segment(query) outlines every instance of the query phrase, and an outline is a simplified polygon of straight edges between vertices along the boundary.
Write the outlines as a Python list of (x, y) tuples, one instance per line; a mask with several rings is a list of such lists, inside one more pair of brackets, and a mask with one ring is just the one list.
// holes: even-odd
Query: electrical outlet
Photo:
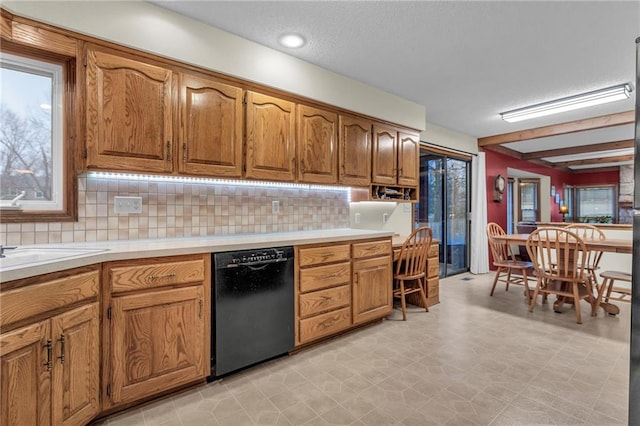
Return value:
[(134, 213), (138, 214), (142, 212), (142, 197), (124, 196), (114, 196), (114, 212), (120, 214), (125, 214)]
[(386, 224), (389, 218), (389, 214), (387, 213), (383, 213), (382, 220), (383, 224)]
[(277, 201), (272, 201), (272, 214), (279, 214), (280, 208), (279, 201), (275, 200)]
[(354, 218), (355, 225), (356, 224), (360, 224), (361, 218), (361, 214), (359, 213), (355, 213)]

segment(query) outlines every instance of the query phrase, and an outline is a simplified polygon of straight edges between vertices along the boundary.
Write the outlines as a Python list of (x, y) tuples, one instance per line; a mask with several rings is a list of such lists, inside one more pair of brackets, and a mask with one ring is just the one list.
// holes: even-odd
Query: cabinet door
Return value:
[(419, 155), (419, 135), (413, 134), (411, 133), (399, 132), (398, 137), (398, 175), (397, 179), (398, 185), (413, 186), (418, 186), (419, 174), (419, 163), (418, 159)]
[(178, 289), (158, 290), (153, 292), (112, 298), (111, 339), (111, 379), (111, 405), (117, 405), (130, 402), (206, 377), (208, 369), (207, 346), (205, 319), (204, 286), (198, 285)]
[(393, 127), (380, 124), (373, 124), (373, 143), (372, 176), (372, 183), (388, 185), (396, 185), (396, 172), (397, 168), (396, 164), (397, 154), (397, 130)]
[(371, 133), (372, 123), (368, 120), (342, 115), (339, 118), (339, 183), (347, 185), (353, 185), (368, 186), (371, 182)]
[(179, 164), (179, 172), (198, 175), (229, 177), (241, 177), (242, 170), (242, 89), (221, 83), (214, 80), (188, 75), (182, 75), (180, 89), (180, 146), (182, 154)]
[(298, 105), (298, 136), (297, 140), (298, 180), (302, 182), (332, 184), (337, 183), (337, 162), (338, 158), (337, 143), (337, 129), (338, 123), (337, 114), (304, 105)]
[(115, 53), (89, 49), (87, 53), (87, 127), (86, 142), (87, 156), (86, 165), (88, 169), (106, 169), (151, 172), (168, 172), (172, 170), (172, 163), (171, 159), (173, 134), (172, 95), (172, 72), (167, 69), (123, 57)]
[(99, 336), (99, 314), (98, 303), (92, 303), (57, 316), (52, 319), (52, 339), (54, 344), (53, 357), (53, 390), (52, 403), (53, 423), (57, 425), (78, 425), (85, 424), (100, 412), (99, 397), (99, 375), (100, 367)]
[(296, 160), (295, 145), (295, 105), (291, 102), (253, 92), (247, 92), (246, 119), (246, 177), (250, 178), (271, 180), (294, 181)]
[(8, 426), (51, 425), (51, 367), (47, 366), (48, 355), (47, 344), (52, 345), (49, 339), (51, 323), (47, 320), (0, 335), (0, 424)]
[(371, 259), (354, 261), (353, 266), (354, 277), (353, 282), (353, 320), (354, 324), (358, 324), (382, 317), (388, 314), (392, 309), (392, 268), (390, 255)]

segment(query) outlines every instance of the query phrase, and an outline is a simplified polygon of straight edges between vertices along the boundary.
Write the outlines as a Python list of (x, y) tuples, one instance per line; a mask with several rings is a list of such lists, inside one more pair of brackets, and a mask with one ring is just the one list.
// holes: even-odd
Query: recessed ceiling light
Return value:
[(279, 37), (278, 41), (282, 46), (290, 48), (299, 48), (305, 44), (305, 38), (298, 34), (291, 33), (289, 34), (285, 34)]

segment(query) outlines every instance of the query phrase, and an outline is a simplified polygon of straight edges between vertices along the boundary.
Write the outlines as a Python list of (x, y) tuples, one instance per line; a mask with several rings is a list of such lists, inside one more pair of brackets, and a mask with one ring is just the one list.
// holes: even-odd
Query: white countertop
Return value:
[[(393, 232), (344, 228), (338, 229), (237, 235), (137, 240), (126, 240), (20, 246), (20, 249), (56, 249), (79, 250), (84, 249), (97, 250), (91, 253), (78, 255), (74, 254), (56, 259), (40, 261), (36, 260), (12, 266), (2, 266), (3, 259), (0, 259), (0, 283), (62, 270), (109, 261), (189, 254), (210, 253), (235, 250), (345, 241), (370, 238), (394, 236)], [(8, 250), (5, 254), (9, 260), (12, 252)]]

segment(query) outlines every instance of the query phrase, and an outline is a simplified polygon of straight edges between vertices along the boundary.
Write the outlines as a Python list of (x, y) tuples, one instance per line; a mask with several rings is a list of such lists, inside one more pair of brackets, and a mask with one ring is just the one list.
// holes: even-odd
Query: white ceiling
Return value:
[[(591, 1), (587, 2), (565, 1), (458, 2), (448, 1), (179, 1), (152, 1), (161, 6), (379, 88), (425, 106), (428, 122), (476, 137), (483, 137), (635, 109), (635, 40), (640, 34), (640, 1)], [(500, 112), (610, 86), (629, 82), (634, 89), (629, 100), (517, 123), (506, 123), (500, 119)], [(633, 125), (598, 130), (504, 145), (513, 150), (527, 152), (634, 138)], [(278, 35), (294, 31), (305, 36), (309, 42), (301, 49), (286, 49), (277, 44)]]

